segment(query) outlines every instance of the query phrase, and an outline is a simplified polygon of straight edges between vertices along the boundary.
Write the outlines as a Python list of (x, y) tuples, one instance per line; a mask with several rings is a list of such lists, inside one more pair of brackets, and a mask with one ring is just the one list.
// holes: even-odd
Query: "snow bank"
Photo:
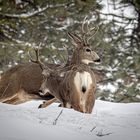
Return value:
[[(137, 140), (140, 136), (140, 104), (138, 103), (123, 104), (106, 102), (97, 100), (92, 114), (86, 114), (80, 113), (71, 109), (67, 109), (58, 107), (58, 104), (53, 104), (45, 109), (37, 109), (38, 105), (42, 102), (38, 101), (33, 101), (29, 102), (19, 105), (13, 106), (15, 105), (9, 105), (0, 103), (0, 140), (54, 140), (58, 139), (65, 140), (78, 140), (76, 139), (85, 140), (96, 140), (100, 139), (105, 140), (120, 140), (124, 139), (131, 140)], [(61, 114), (56, 122), (56, 119), (61, 111)]]

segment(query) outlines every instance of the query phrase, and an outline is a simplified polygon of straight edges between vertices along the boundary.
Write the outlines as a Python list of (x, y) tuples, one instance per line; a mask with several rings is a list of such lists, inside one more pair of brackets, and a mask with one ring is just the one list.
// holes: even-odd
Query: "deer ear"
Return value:
[(81, 44), (82, 40), (81, 39), (78, 35), (68, 32), (68, 36), (69, 36), (71, 40), (73, 45), (77, 46), (77, 45)]

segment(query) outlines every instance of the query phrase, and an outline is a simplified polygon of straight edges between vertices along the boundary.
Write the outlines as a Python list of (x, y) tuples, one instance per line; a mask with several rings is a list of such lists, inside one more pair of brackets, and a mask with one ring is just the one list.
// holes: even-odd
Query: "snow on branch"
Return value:
[(19, 14), (6, 14), (0, 13), (1, 18), (2, 17), (11, 18), (28, 18), (39, 14), (40, 13), (41, 13), (50, 8), (54, 8), (63, 7), (67, 4), (58, 4), (56, 5), (48, 5), (42, 8), (38, 8), (38, 9), (32, 12), (30, 12)]
[(123, 19), (132, 20), (137, 20), (137, 18), (132, 18), (124, 16), (117, 15), (112, 13), (105, 13), (99, 12), (99, 14), (107, 16), (112, 16)]

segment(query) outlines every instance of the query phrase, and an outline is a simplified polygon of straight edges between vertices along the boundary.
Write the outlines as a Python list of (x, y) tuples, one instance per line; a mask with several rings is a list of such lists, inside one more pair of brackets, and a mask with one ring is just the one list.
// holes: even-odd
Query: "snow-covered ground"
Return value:
[(113, 103), (96, 100), (94, 110), (92, 114), (85, 114), (77, 112), (72, 109), (60, 108), (56, 103), (51, 105), (45, 109), (37, 109), (38, 105), (42, 102), (38, 101), (33, 101), (18, 105), (9, 105), (0, 103), (0, 140), (54, 140), (58, 139), (65, 140), (96, 140), (100, 139), (101, 140), (125, 140), (123, 139), (132, 140), (139, 140), (140, 134), (140, 103), (131, 103), (127, 104), (117, 103)]

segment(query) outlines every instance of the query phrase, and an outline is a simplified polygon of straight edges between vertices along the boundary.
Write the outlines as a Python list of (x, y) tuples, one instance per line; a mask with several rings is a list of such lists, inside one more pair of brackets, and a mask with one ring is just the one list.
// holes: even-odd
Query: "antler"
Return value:
[[(41, 47), (41, 42), (39, 46), (39, 47), (35, 47), (34, 48), (35, 53), (36, 55), (36, 59), (32, 59), (32, 58), (29, 51), (28, 52), (30, 59), (33, 63), (35, 63), (39, 64), (42, 70), (46, 69), (48, 72), (48, 73), (52, 72), (50, 73), (61, 73), (62, 71), (66, 71), (69, 67), (68, 68), (67, 63), (65, 63), (62, 65), (56, 67), (56, 69), (50, 69), (48, 66), (41, 62), (41, 60), (39, 58), (39, 51), (40, 45)], [(68, 59), (68, 51), (67, 53), (67, 61)], [(66, 46), (62, 46), (65, 48), (66, 48)], [(67, 52), (67, 49), (66, 50)]]
[[(85, 17), (81, 27), (82, 34), (82, 38), (84, 43), (87, 44), (86, 39), (87, 31), (86, 30), (88, 30), (89, 30), (89, 26), (88, 28), (89, 24), (90, 23), (88, 22), (87, 21), (87, 17)], [(89, 23), (87, 25), (86, 23), (87, 23)], [(87, 29), (85, 30), (85, 27)], [(86, 25), (86, 27), (84, 26)]]
[(66, 61), (64, 62), (65, 63), (59, 66), (57, 66), (57, 70), (56, 71), (60, 73), (68, 69), (69, 68), (68, 64), (69, 66), (68, 62), (69, 64), (69, 57), (68, 46), (65, 44), (63, 44), (63, 47), (66, 53)]
[(98, 26), (91, 28), (89, 32), (90, 37), (88, 37), (87, 42), (87, 44), (89, 44), (89, 40), (96, 34), (99, 28)]
[[(82, 34), (83, 41), (86, 45), (89, 44), (89, 40), (96, 34), (99, 28), (98, 27), (98, 26), (91, 28), (89, 26), (89, 20), (88, 22), (87, 17), (85, 17), (81, 28), (82, 32), (83, 36)], [(86, 36), (89, 36), (91, 37), (88, 37), (86, 40)]]
[(35, 53), (36, 55), (36, 59), (35, 60), (33, 59), (32, 58), (29, 51), (28, 52), (30, 59), (33, 63), (35, 63), (39, 64), (42, 70), (46, 69), (50, 71), (53, 71), (43, 63), (41, 61), (39, 58), (39, 51), (40, 45), (41, 47), (41, 42), (39, 46), (39, 47), (35, 47), (34, 48)]
[(69, 66), (70, 58), (68, 47), (66, 44), (63, 44), (63, 47), (66, 53), (66, 62), (64, 67), (66, 67), (68, 64)]

